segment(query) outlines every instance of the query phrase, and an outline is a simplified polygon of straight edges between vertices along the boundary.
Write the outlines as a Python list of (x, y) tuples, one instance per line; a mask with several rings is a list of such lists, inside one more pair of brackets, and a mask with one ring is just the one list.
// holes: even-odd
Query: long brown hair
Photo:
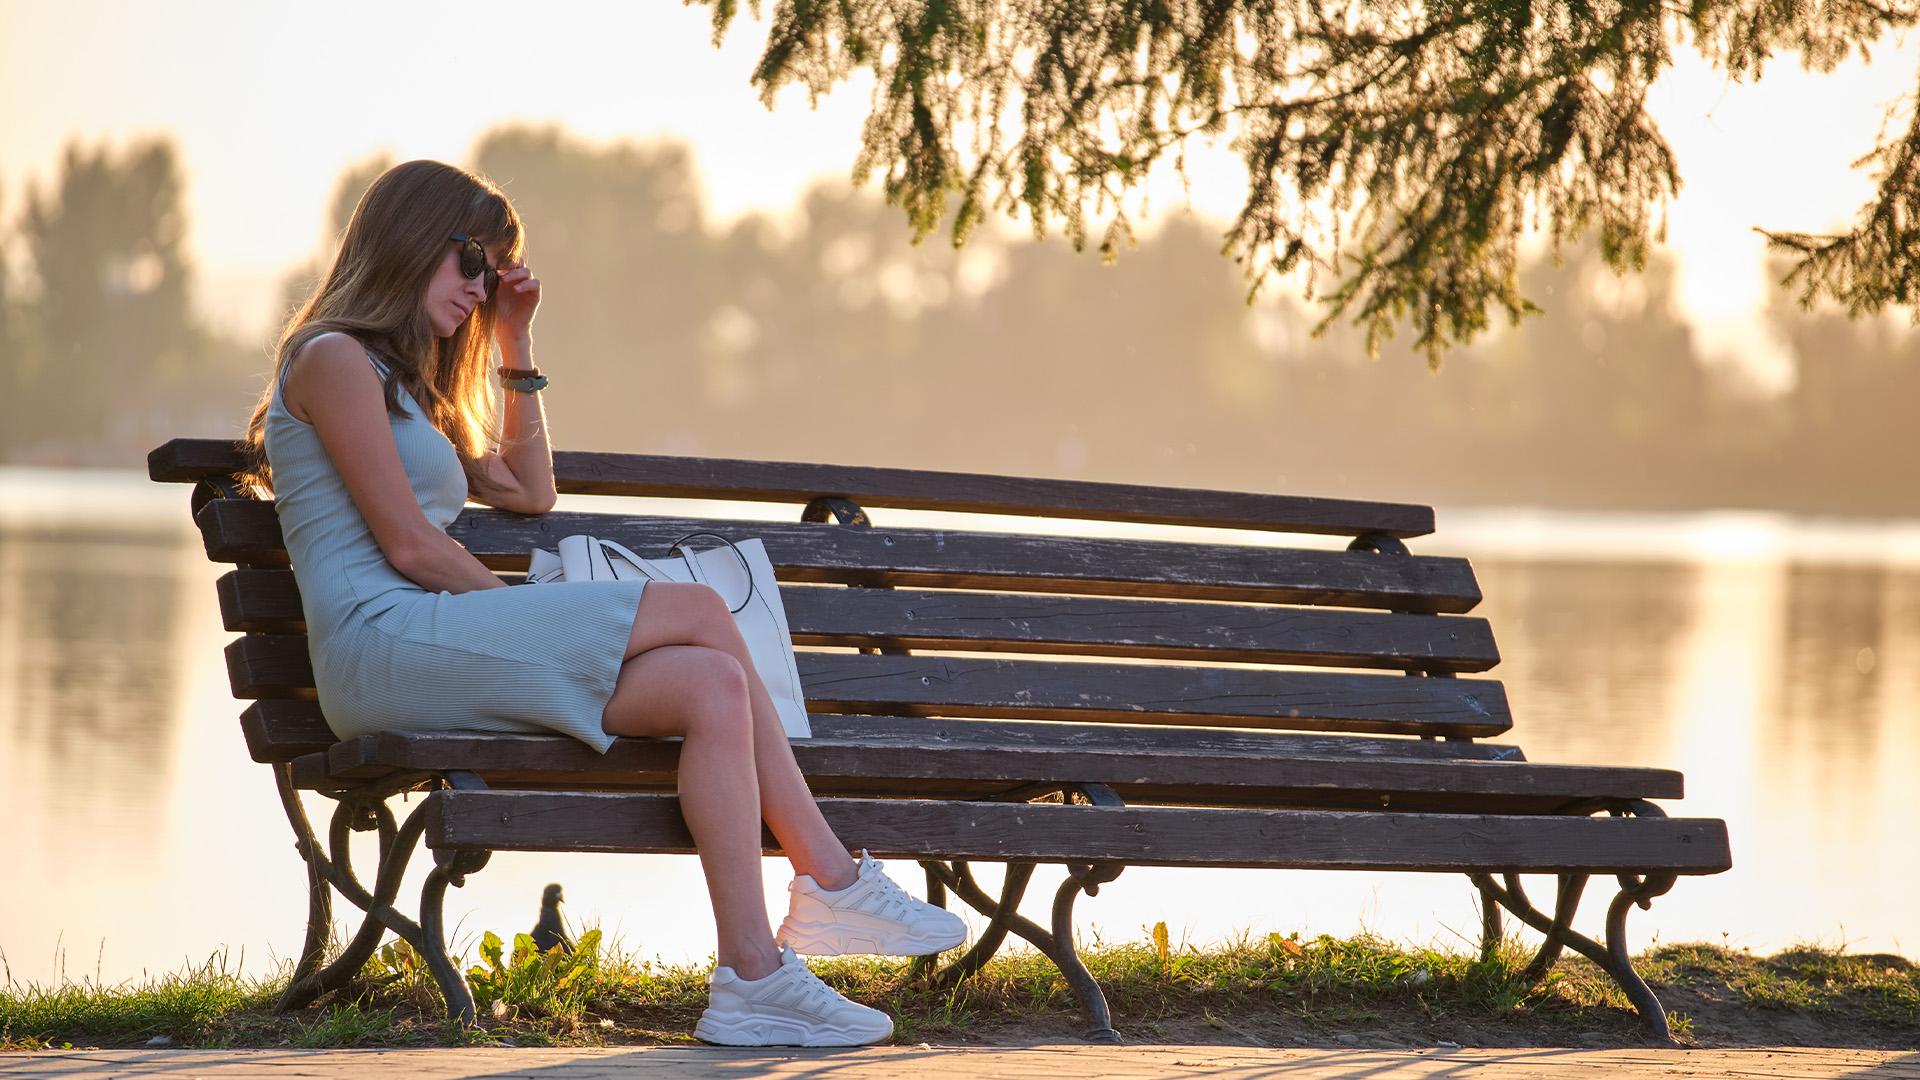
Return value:
[(416, 160), (393, 166), (369, 185), (350, 218), (330, 269), (286, 324), (280, 336), (272, 378), (248, 421), (245, 439), (251, 482), (272, 491), (272, 480), (264, 449), (264, 423), (271, 396), (292, 356), (321, 333), (339, 332), (351, 335), (390, 367), (384, 391), (389, 414), (402, 415), (400, 392), (409, 393), (452, 444), (472, 476), (483, 453), (497, 446), (493, 421), (497, 405), (487, 378), (497, 308), (491, 300), (481, 303), (449, 338), (435, 338), (423, 304), (427, 286), (447, 253), (451, 233), (464, 233), (506, 248), (505, 260), (517, 259), (524, 249), (521, 221), (505, 195), (489, 180), (436, 160)]

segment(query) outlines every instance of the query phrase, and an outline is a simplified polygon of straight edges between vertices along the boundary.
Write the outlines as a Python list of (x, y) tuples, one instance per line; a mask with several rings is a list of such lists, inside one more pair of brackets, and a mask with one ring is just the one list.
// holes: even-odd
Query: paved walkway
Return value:
[(1335, 1050), (1275, 1050), (1229, 1047), (1124, 1046), (1120, 1047), (936, 1048), (922, 1046), (833, 1051), (744, 1051), (680, 1047), (585, 1050), (525, 1049), (154, 1051), (55, 1051), (32, 1054), (0, 1054), (0, 1079), (152, 1078), (233, 1080), (334, 1080), (398, 1074), (413, 1080), (669, 1080), (682, 1077), (749, 1078), (832, 1077), (836, 1080), (876, 1080), (912, 1075), (918, 1080), (997, 1080), (1176, 1077), (1210, 1080), (1433, 1078), (1491, 1080), (1646, 1078), (1891, 1078), (1920, 1080), (1920, 1053), (1794, 1048), (1746, 1050), (1674, 1050), (1442, 1049), (1411, 1051)]

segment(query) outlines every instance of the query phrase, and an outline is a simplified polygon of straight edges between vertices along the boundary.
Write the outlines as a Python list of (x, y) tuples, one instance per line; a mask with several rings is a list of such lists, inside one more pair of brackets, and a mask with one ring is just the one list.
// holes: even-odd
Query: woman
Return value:
[[(679, 798), (709, 886), (718, 935), (718, 961), (697, 1037), (728, 1045), (858, 1045), (890, 1035), (888, 1015), (849, 1001), (820, 982), (794, 952), (928, 955), (961, 943), (966, 927), (955, 915), (907, 896), (864, 852), (857, 863), (820, 815), (725, 601), (707, 585), (673, 582), (585, 582), (509, 588), (444, 531), (467, 499), (525, 514), (545, 513), (557, 497), (530, 331), (542, 288), (525, 264), (520, 218), (496, 186), (448, 164), (415, 160), (386, 171), (359, 200), (331, 268), (281, 336), (274, 377), (247, 426), (258, 484), (271, 489), (303, 601), (319, 701), (335, 734), (462, 729), (565, 733), (605, 752), (615, 736), (680, 736)], [(760, 828), (763, 817), (795, 867), (790, 911), (775, 942), (761, 893)], [(503, 410), (497, 429), (488, 370), (496, 345), (502, 355)]]

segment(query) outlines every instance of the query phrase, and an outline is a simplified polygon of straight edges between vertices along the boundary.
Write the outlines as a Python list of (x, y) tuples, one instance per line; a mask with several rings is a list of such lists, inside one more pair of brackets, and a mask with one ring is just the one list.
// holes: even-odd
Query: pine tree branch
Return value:
[[(1496, 306), (1513, 321), (1541, 309), (1517, 292), (1518, 240), (1542, 214), (1554, 247), (1597, 224), (1602, 254), (1616, 271), (1645, 266), (1652, 212), (1679, 190), (1678, 164), (1645, 110), (1646, 91), (1671, 62), (1669, 20), (1692, 29), (1697, 48), (1735, 77), (1757, 76), (1772, 54), (1791, 48), (1811, 67), (1825, 71), (1889, 27), (1911, 25), (1920, 0), (1829, 0), (1813, 6), (1769, 0), (1296, 0), (1286, 4), (1245, 0), (786, 0), (774, 6), (766, 49), (752, 77), (767, 101), (787, 82), (800, 81), (815, 99), (859, 69), (874, 73), (873, 103), (853, 170), (857, 183), (878, 171), (888, 201), (904, 210), (917, 242), (941, 226), (957, 193), (949, 236), (960, 246), (987, 210), (1028, 217), (1037, 237), (1058, 223), (1078, 250), (1098, 223), (1104, 259), (1130, 238), (1139, 184), (1172, 151), (1182, 178), (1191, 141), (1226, 139), (1248, 168), (1248, 196), (1223, 238), (1223, 252), (1243, 263), (1250, 303), (1267, 284), (1304, 268), (1307, 297), (1332, 273), (1321, 330), (1343, 316), (1366, 328), (1370, 349), (1405, 322), (1430, 360), (1484, 332)], [(1920, 238), (1909, 225), (1920, 212), (1920, 133), (1912, 128), (1898, 148), (1884, 148), (1880, 197), (1855, 232), (1831, 238), (1767, 234), (1806, 258), (1790, 279), (1863, 310), (1913, 297)], [(710, 0), (718, 38), (736, 11), (729, 0)]]

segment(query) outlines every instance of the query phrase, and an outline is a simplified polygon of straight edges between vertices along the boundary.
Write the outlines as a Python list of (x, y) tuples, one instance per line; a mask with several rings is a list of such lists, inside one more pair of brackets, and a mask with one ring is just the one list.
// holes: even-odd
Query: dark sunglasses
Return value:
[(459, 267), (463, 277), (470, 280), (485, 274), (485, 294), (487, 301), (492, 302), (499, 282), (499, 272), (489, 264), (484, 247), (478, 239), (463, 233), (454, 233), (448, 239), (461, 245)]

